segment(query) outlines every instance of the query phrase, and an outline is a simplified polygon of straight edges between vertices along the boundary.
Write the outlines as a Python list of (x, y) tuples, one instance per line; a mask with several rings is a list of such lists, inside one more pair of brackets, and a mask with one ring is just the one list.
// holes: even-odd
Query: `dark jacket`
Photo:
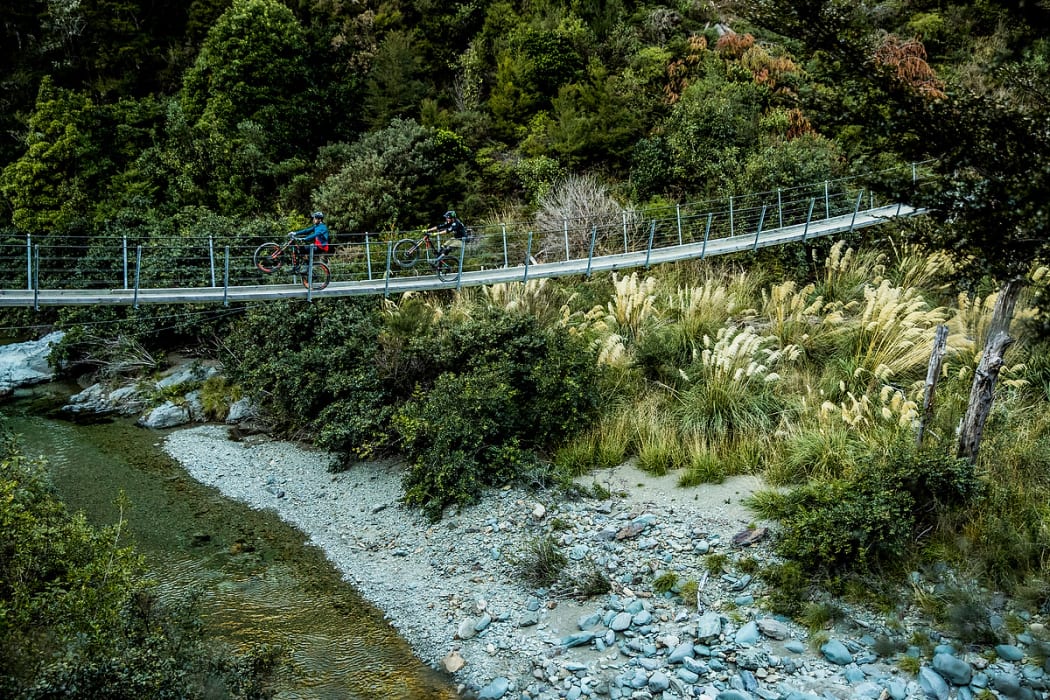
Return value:
[(465, 238), (467, 234), (467, 230), (465, 224), (458, 219), (454, 219), (451, 221), (442, 223), (436, 226), (436, 230), (441, 232), (450, 231), (454, 238), (461, 239)]

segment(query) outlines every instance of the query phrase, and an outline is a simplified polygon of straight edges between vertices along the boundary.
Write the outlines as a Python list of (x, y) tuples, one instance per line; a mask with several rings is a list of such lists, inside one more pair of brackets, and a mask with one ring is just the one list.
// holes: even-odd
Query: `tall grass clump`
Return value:
[(666, 474), (682, 465), (682, 450), (676, 421), (668, 420), (667, 400), (662, 393), (647, 398), (635, 407), (635, 420), (633, 428), (633, 441), (637, 456), (638, 466), (642, 469), (658, 475)]
[[(946, 530), (962, 533), (956, 541), (966, 552), (971, 565), (987, 578), (1008, 589), (1015, 587), (1029, 577), (1050, 580), (1050, 502), (1046, 499), (1050, 489), (1050, 420), (1044, 411), (1031, 410), (1036, 407), (1029, 403), (1012, 406), (1008, 414), (1010, 429), (985, 430), (986, 442), (980, 451), (979, 464), (987, 490), (983, 504), (950, 523)], [(1044, 596), (1050, 596), (1050, 586), (1044, 585)]]
[(883, 269), (878, 260), (879, 256), (877, 252), (867, 252), (859, 253), (847, 247), (845, 241), (841, 240), (835, 242), (830, 249), (827, 256), (822, 263), (816, 258), (818, 252), (814, 251), (814, 261), (822, 267), (822, 274), (818, 275), (815, 287), (815, 292), (829, 303), (839, 302), (847, 303), (855, 299), (862, 288), (873, 279), (881, 276)]
[(940, 296), (952, 287), (953, 277), (957, 270), (955, 260), (947, 251), (929, 251), (922, 246), (906, 242), (896, 246), (891, 238), (890, 242), (895, 260), (891, 268), (887, 270), (886, 276), (897, 287), (921, 289), (928, 296)]
[(843, 325), (841, 339), (843, 356), (840, 363), (840, 381), (845, 381), (851, 389), (863, 391), (875, 389), (882, 383), (892, 380), (897, 383), (918, 378), (928, 361), (936, 326), (946, 320), (946, 311), (942, 308), (930, 308), (917, 290), (894, 287), (886, 279), (877, 286), (866, 286), (863, 291), (864, 301), (863, 308), (855, 318)]
[(800, 288), (796, 282), (789, 280), (773, 286), (762, 292), (762, 309), (764, 318), (769, 323), (768, 332), (777, 338), (781, 346), (794, 345), (800, 348), (809, 362), (818, 364), (834, 350), (834, 330), (844, 319), (840, 304), (825, 305), (823, 297), (816, 294), (816, 286), (811, 283)]
[(780, 376), (773, 368), (797, 357), (797, 348), (792, 346), (782, 349), (773, 347), (775, 338), (759, 335), (749, 327), (720, 329), (715, 339), (704, 337), (704, 349), (682, 373), (688, 385), (680, 394), (676, 413), (683, 433), (703, 435), (710, 440), (732, 441), (747, 438), (760, 438), (775, 426), (785, 405), (775, 388)]
[(522, 283), (514, 282), (483, 286), (481, 290), (487, 303), (512, 313), (520, 313), (532, 316), (546, 324), (554, 324), (562, 315), (564, 302), (560, 301), (558, 288), (545, 278), (539, 278)]
[(824, 480), (839, 478), (851, 468), (865, 451), (866, 447), (855, 429), (843, 422), (824, 421), (815, 426), (793, 426), (786, 431), (778, 458), (770, 463), (764, 474), (766, 481), (772, 486), (785, 486), (805, 483), (811, 479)]

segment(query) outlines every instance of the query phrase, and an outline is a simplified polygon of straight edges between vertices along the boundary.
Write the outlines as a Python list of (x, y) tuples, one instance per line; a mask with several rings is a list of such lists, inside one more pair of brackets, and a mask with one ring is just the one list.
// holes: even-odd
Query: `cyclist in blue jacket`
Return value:
[(292, 271), (293, 275), (302, 272), (301, 263), (309, 260), (309, 252), (305, 246), (311, 243), (316, 247), (315, 256), (329, 251), (329, 230), (324, 221), (324, 213), (316, 210), (312, 215), (312, 225), (300, 230), (288, 233), (288, 237), (296, 242), (296, 254), (297, 264)]

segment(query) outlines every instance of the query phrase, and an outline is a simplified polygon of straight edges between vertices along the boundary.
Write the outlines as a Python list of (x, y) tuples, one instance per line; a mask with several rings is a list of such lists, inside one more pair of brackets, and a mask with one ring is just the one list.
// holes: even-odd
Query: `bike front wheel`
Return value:
[(412, 267), (418, 262), (421, 245), (415, 239), (403, 239), (394, 244), (393, 250), (393, 260), (399, 267), (407, 269)]
[(276, 243), (264, 243), (255, 250), (253, 257), (253, 262), (258, 269), (266, 273), (270, 273), (280, 268), (282, 264), (281, 255), (283, 251), (280, 245)]
[(435, 266), (437, 275), (440, 280), (444, 282), (454, 282), (458, 281), (460, 273), (460, 264), (459, 257), (445, 257), (438, 261)]
[(312, 268), (312, 276), (308, 270), (307, 273), (303, 274), (301, 280), (304, 287), (317, 291), (325, 289), (328, 285), (330, 281), (330, 270), (326, 263), (315, 262)]

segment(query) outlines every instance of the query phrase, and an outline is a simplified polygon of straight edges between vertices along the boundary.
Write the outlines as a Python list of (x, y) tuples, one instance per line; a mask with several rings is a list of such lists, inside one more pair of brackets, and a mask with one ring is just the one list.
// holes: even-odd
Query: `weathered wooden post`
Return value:
[(994, 395), (994, 387), (1004, 360), (1005, 350), (1015, 341), (1007, 333), (1016, 302), (1022, 287), (1022, 279), (1014, 278), (1007, 282), (997, 298), (982, 358), (975, 372), (966, 413), (960, 427), (957, 455), (975, 464), (985, 421), (991, 411)]
[(948, 333), (948, 327), (942, 323), (936, 329), (933, 347), (929, 360), (924, 390), (923, 409), (916, 437), (916, 445), (921, 447), (924, 437), (925, 430), (932, 417), (936, 384), (940, 374), (946, 349), (946, 344)]

